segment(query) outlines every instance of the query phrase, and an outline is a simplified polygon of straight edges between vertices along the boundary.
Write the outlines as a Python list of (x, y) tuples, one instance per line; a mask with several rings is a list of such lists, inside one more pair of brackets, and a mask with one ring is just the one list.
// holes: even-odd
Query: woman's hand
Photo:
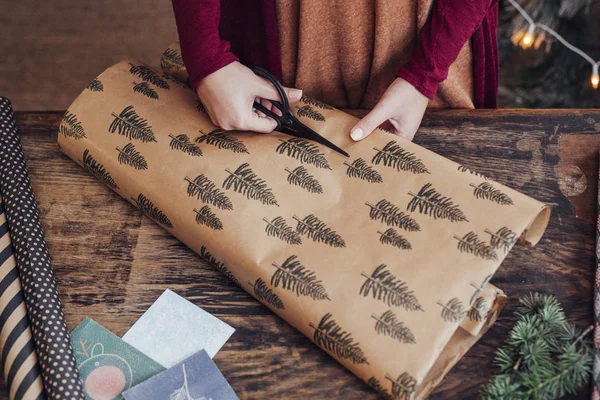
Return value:
[(416, 89), (413, 85), (401, 78), (396, 78), (386, 91), (372, 111), (360, 120), (351, 131), (351, 136), (353, 140), (358, 141), (363, 139), (370, 135), (378, 126), (387, 121), (393, 126), (394, 133), (411, 142), (422, 120), (424, 113), (429, 101), (429, 99)]
[[(274, 120), (253, 109), (253, 102), (257, 101), (275, 112), (279, 111), (267, 100), (280, 100), (278, 93), (272, 84), (255, 74), (247, 67), (238, 62), (233, 62), (209, 75), (202, 80), (197, 88), (197, 93), (212, 122), (219, 127), (226, 130), (246, 130), (267, 133), (271, 132), (278, 126)], [(290, 103), (296, 102), (302, 98), (302, 91), (297, 89), (284, 88)]]

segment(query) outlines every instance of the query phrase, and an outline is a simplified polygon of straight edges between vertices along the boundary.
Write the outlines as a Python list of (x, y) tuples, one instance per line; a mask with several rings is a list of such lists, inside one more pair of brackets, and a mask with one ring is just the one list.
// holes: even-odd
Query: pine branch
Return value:
[(361, 179), (371, 183), (379, 183), (383, 182), (381, 175), (374, 169), (365, 162), (362, 158), (357, 158), (351, 165), (344, 161), (344, 165), (348, 166), (346, 173), (349, 177), (353, 177)]
[(310, 322), (309, 326), (314, 329), (313, 339), (316, 344), (339, 358), (350, 360), (353, 364), (369, 364), (366, 357), (360, 348), (358, 343), (354, 343), (354, 339), (352, 338), (351, 334), (343, 330), (332, 318), (332, 313), (325, 314), (316, 327)]
[(309, 174), (305, 167), (300, 166), (291, 171), (286, 166), (285, 170), (288, 174), (287, 182), (292, 185), (298, 186), (306, 190), (311, 193), (324, 193), (321, 185), (313, 176)]
[(518, 238), (516, 233), (504, 226), (494, 233), (486, 229), (484, 233), (487, 233), (491, 236), (490, 241), (491, 246), (495, 249), (503, 248), (504, 253), (508, 253), (512, 247), (516, 242)]
[(223, 149), (230, 150), (235, 153), (245, 153), (250, 154), (246, 147), (242, 141), (228, 134), (224, 131), (220, 129), (217, 129), (206, 133), (201, 130), (200, 133), (203, 135), (195, 139), (195, 143), (202, 143), (206, 142), (208, 144), (216, 147), (219, 149)]
[(342, 237), (315, 216), (311, 214), (301, 220), (295, 215), (293, 217), (297, 222), (296, 231), (302, 235), (306, 235), (315, 242), (322, 242), (332, 247), (345, 247), (345, 242)]
[(420, 226), (414, 219), (400, 210), (401, 209), (384, 198), (375, 205), (373, 205), (368, 202), (364, 203), (371, 208), (370, 209), (369, 217), (373, 220), (379, 220), (390, 226), (394, 226), (410, 232), (420, 231)]
[(63, 117), (59, 126), (59, 133), (64, 135), (65, 137), (69, 137), (77, 140), (79, 139), (86, 138), (85, 132), (81, 122), (77, 119), (76, 115), (68, 111), (66, 111)]
[(380, 242), (383, 244), (387, 244), (391, 245), (400, 249), (408, 250), (412, 249), (410, 242), (406, 239), (399, 235), (397, 231), (392, 228), (388, 228), (385, 232), (377, 231), (380, 235)]
[(484, 175), (469, 168), (461, 165), (458, 166), (458, 171), (462, 172), (471, 173), (469, 174), (485, 179), (483, 180), (488, 180), (489, 178)]
[(216, 184), (203, 174), (201, 174), (193, 180), (186, 176), (184, 179), (188, 182), (187, 194), (191, 197), (195, 197), (203, 202), (203, 203), (210, 204), (220, 209), (227, 210), (233, 210), (233, 206), (231, 200), (222, 192), (217, 188)]
[(303, 95), (300, 101), (307, 105), (316, 107), (325, 110), (333, 110), (334, 108), (322, 102), (315, 99), (304, 96)]
[(173, 228), (173, 224), (165, 214), (159, 209), (155, 206), (153, 202), (140, 193), (136, 199), (132, 198), (132, 199), (136, 204), (139, 209), (147, 216), (156, 222), (162, 225), (167, 228)]
[(147, 82), (143, 82), (139, 83), (133, 82), (133, 90), (134, 92), (142, 94), (147, 97), (153, 99), (158, 100), (159, 98), (158, 94)]
[(408, 311), (424, 311), (414, 293), (409, 289), (407, 284), (393, 275), (387, 268), (387, 264), (380, 264), (370, 276), (363, 273), (360, 274), (366, 279), (361, 287), (359, 293), (365, 297), (371, 296), (373, 298), (384, 302), (390, 306), (399, 306), (404, 308)]
[(447, 219), (453, 222), (469, 221), (460, 209), (459, 206), (454, 204), (450, 197), (442, 196), (430, 183), (426, 183), (419, 191), (416, 195), (411, 192), (407, 193), (413, 197), (407, 206), (407, 211), (413, 212), (417, 209), (419, 213), (431, 216), (435, 219)]
[(157, 87), (162, 89), (169, 90), (170, 88), (169, 84), (149, 67), (144, 65), (136, 66), (130, 63), (131, 67), (129, 72), (133, 75), (139, 77), (145, 81), (150, 83)]
[(281, 299), (271, 289), (267, 287), (266, 283), (260, 277), (255, 283), (247, 282), (253, 287), (255, 296), (259, 299), (269, 304), (273, 307), (279, 309), (285, 309), (284, 305)]
[(390, 141), (385, 145), (383, 149), (374, 148), (378, 153), (372, 158), (372, 163), (376, 165), (383, 164), (384, 166), (393, 168), (399, 171), (407, 171), (416, 174), (430, 173), (422, 161), (423, 160), (418, 159), (415, 154), (408, 151), (403, 148), (395, 141)]
[(462, 302), (457, 298), (453, 298), (445, 305), (440, 302), (436, 303), (442, 307), (441, 315), (444, 321), (456, 323), (461, 322), (464, 318), (467, 313)]
[(129, 143), (122, 149), (117, 146), (116, 149), (119, 153), (118, 158), (119, 163), (129, 165), (139, 170), (144, 170), (148, 169), (148, 166), (146, 160), (140, 152), (136, 150), (135, 146), (131, 143)]
[(239, 281), (233, 274), (224, 264), (223, 262), (219, 261), (209, 252), (205, 246), (202, 246), (200, 250), (199, 256), (206, 262), (210, 264), (235, 283), (239, 286), (241, 286)]
[(279, 206), (272, 191), (267, 185), (265, 181), (257, 176), (250, 167), (248, 163), (243, 163), (232, 173), (227, 167), (225, 172), (229, 172), (229, 176), (223, 183), (223, 188), (230, 190), (230, 189), (242, 194), (249, 199), (257, 200), (266, 205), (274, 205)]
[(396, 340), (401, 343), (410, 343), (408, 344), (416, 343), (415, 337), (408, 327), (404, 326), (403, 322), (397, 320), (397, 316), (390, 309), (380, 316), (372, 315), (371, 317), (376, 320), (375, 329), (378, 334), (388, 336)]
[(296, 159), (302, 163), (312, 164), (318, 168), (331, 169), (330, 165), (324, 155), (320, 151), (317, 145), (301, 138), (290, 138), (286, 140), (279, 139), (282, 143), (275, 150), (280, 154), (285, 154), (290, 157)]
[(396, 398), (384, 388), (380, 382), (375, 377), (371, 377), (367, 382), (368, 385), (372, 388), (378, 393), (380, 398), (384, 400), (396, 400)]
[(98, 78), (94, 78), (87, 87), (90, 91), (101, 92), (104, 90), (104, 87), (102, 83)]
[(85, 170), (98, 179), (106, 185), (113, 189), (119, 189), (119, 188), (114, 179), (110, 174), (105, 168), (103, 164), (99, 163), (90, 153), (88, 149), (85, 149), (83, 153), (83, 159), (82, 164)]
[(309, 105), (305, 105), (301, 107), (296, 106), (297, 110), (297, 115), (302, 118), (307, 118), (320, 122), (324, 122), (325, 118), (322, 114), (315, 110)]
[(392, 393), (395, 398), (399, 400), (409, 400), (416, 391), (417, 382), (409, 373), (403, 373), (395, 380), (390, 377), (386, 374), (386, 378), (392, 382)]
[(212, 229), (217, 230), (223, 230), (223, 225), (221, 221), (217, 216), (217, 215), (213, 213), (209, 206), (205, 205), (200, 210), (194, 209), (195, 214), (196, 212), (196, 220), (197, 224), (204, 225)]
[(321, 281), (317, 279), (316, 274), (302, 265), (297, 259), (297, 256), (293, 255), (286, 259), (281, 266), (274, 263), (271, 265), (277, 269), (271, 278), (271, 285), (277, 288), (281, 285), (282, 288), (294, 292), (299, 296), (308, 296), (315, 300), (330, 300)]
[(499, 189), (495, 189), (492, 184), (485, 182), (476, 186), (473, 184), (469, 185), (475, 189), (473, 193), (476, 198), (486, 199), (494, 202), (501, 205), (512, 205), (514, 204), (511, 198)]
[(109, 127), (109, 132), (114, 133), (116, 132), (130, 139), (140, 140), (143, 142), (156, 142), (156, 140), (152, 128), (147, 121), (139, 116), (132, 105), (129, 105), (118, 115), (112, 112), (113, 120)]
[(471, 231), (466, 234), (461, 238), (455, 235), (454, 237), (458, 242), (457, 249), (462, 253), (472, 254), (478, 257), (482, 258), (486, 260), (496, 260), (498, 259), (497, 255), (492, 246), (486, 244), (484, 241), (480, 240), (477, 234)]
[(468, 318), (472, 321), (478, 322), (482, 321), (487, 317), (489, 310), (489, 306), (486, 300), (482, 297), (478, 297), (475, 302), (471, 307), (467, 314)]
[(294, 245), (303, 244), (300, 235), (289, 226), (283, 217), (279, 216), (270, 221), (263, 217), (263, 221), (267, 223), (265, 230), (266, 234), (270, 236), (276, 237), (289, 244)]
[(170, 134), (169, 135), (172, 139), (170, 143), (170, 147), (175, 150), (180, 150), (189, 155), (198, 157), (203, 155), (202, 150), (197, 146), (192, 143), (189, 138), (186, 134), (181, 134), (177, 136)]
[(180, 53), (175, 49), (168, 48), (161, 56), (161, 67), (163, 70), (170, 71), (177, 70), (185, 67)]

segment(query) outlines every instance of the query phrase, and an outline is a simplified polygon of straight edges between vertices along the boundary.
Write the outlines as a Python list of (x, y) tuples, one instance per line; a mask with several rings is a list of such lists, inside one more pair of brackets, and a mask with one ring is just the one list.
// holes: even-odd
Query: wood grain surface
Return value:
[[(241, 399), (375, 399), (375, 393), (320, 349), (204, 262), (194, 253), (141, 214), (127, 202), (98, 182), (60, 152), (56, 143), (57, 129), (62, 113), (19, 112), (18, 120), (28, 166), (61, 293), (68, 325), (72, 329), (87, 315), (121, 336), (165, 289), (169, 288), (236, 328), (236, 333), (214, 359)], [(594, 228), (600, 131), (600, 110), (480, 110), (476, 111), (439, 111), (427, 113), (415, 141), (433, 151), (485, 174), (502, 183), (542, 201), (556, 204), (546, 233), (539, 244), (532, 248), (515, 246), (491, 282), (508, 293), (509, 300), (497, 323), (454, 369), (432, 395), (432, 399), (472, 399), (495, 370), (492, 363), (494, 350), (502, 343), (514, 321), (512, 314), (519, 298), (533, 291), (555, 294), (563, 304), (570, 318), (581, 327), (591, 325), (595, 238)], [(572, 398), (589, 398), (587, 388)], [(1, 389), (0, 399), (8, 398)]]

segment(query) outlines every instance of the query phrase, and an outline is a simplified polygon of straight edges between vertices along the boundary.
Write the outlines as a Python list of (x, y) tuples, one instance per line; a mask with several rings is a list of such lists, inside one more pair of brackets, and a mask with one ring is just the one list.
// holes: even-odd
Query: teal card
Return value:
[(77, 364), (87, 400), (94, 400), (101, 399), (105, 400), (122, 399), (121, 393), (164, 370), (163, 366), (154, 361), (90, 318), (85, 318), (79, 326), (75, 328), (71, 334), (71, 341)]

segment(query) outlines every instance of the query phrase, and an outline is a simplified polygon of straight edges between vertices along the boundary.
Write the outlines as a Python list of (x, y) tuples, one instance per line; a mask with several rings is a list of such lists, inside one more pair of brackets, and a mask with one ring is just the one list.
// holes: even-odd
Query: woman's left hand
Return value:
[(411, 142), (420, 124), (429, 101), (429, 99), (416, 89), (412, 84), (401, 78), (396, 78), (393, 83), (389, 86), (380, 100), (370, 113), (361, 119), (351, 131), (351, 136), (353, 140), (358, 141), (363, 139), (370, 135), (373, 131), (383, 123), (389, 121), (395, 130), (392, 132)]

